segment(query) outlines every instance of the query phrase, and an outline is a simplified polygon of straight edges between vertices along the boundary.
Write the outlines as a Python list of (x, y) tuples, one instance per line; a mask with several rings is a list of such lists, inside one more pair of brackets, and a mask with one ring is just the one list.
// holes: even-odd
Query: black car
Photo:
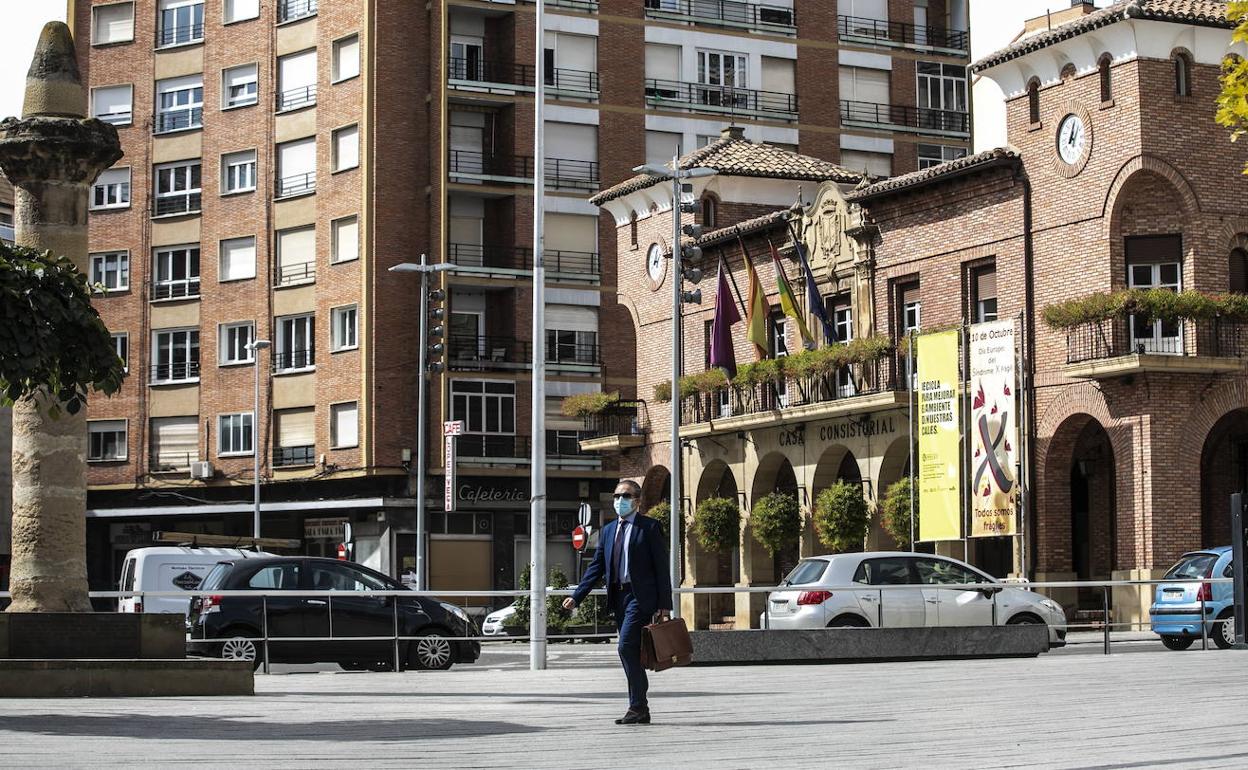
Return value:
[[(402, 591), (406, 588), (396, 580), (354, 563), (325, 558), (275, 557), (220, 562), (207, 574), (200, 591), (263, 590), (277, 595), (265, 596), (195, 596), (190, 605), (188, 651), (195, 655), (255, 661), (258, 668), (264, 654), (265, 606), (267, 597), (267, 625), (269, 662), (335, 662), (350, 670), (393, 668), (396, 609), (399, 635), (418, 638), (399, 642), (399, 661), (401, 668), (448, 669), (455, 663), (475, 663), (480, 653), (479, 641), (453, 638), (480, 636), (476, 626), (461, 608), (425, 596), (367, 596), (369, 591)], [(279, 596), (282, 591), (325, 591), (323, 596)], [(285, 641), (281, 639), (317, 637), (325, 641)]]

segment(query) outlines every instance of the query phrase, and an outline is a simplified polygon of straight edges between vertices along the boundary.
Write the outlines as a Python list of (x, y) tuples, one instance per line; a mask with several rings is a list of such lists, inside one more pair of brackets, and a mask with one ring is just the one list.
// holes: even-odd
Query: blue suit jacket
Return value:
[[(651, 612), (660, 609), (672, 610), (672, 590), (667, 548), (660, 524), (655, 519), (637, 513), (632, 520), (632, 534), (627, 545), (630, 583), (634, 595), (643, 608)], [(620, 527), (618, 518), (605, 525), (601, 532), (598, 549), (572, 596), (578, 605), (602, 580), (607, 584), (609, 605), (614, 607), (616, 582), (611, 561), (615, 536)]]

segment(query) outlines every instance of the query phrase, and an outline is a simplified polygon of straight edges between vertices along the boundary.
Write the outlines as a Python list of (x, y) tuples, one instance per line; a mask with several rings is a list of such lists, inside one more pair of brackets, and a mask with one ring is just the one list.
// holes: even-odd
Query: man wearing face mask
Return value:
[(640, 659), (642, 629), (646, 624), (667, 618), (672, 608), (672, 592), (667, 549), (660, 524), (656, 520), (638, 513), (641, 486), (630, 480), (621, 480), (614, 491), (614, 506), (617, 518), (604, 526), (599, 539), (599, 548), (572, 596), (563, 601), (564, 609), (573, 610), (602, 580), (607, 584), (608, 604), (613, 610), (618, 631), (618, 651), (628, 683), (630, 705), (624, 716), (616, 720), (616, 724), (648, 724), (652, 721), (647, 698), (648, 680)]

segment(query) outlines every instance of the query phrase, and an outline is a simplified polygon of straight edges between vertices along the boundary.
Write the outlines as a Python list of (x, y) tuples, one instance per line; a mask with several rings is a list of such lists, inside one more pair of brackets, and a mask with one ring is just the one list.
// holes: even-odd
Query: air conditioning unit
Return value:
[(195, 461), (191, 463), (190, 472), (190, 478), (193, 480), (208, 480), (214, 478), (215, 470), (211, 462), (205, 461)]

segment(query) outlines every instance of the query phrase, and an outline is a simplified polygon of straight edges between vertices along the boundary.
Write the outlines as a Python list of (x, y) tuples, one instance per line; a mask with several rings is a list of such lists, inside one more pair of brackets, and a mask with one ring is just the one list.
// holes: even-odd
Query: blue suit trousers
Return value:
[(629, 587), (616, 592), (616, 600), (613, 609), (618, 631), (618, 652), (628, 684), (630, 709), (643, 710), (648, 708), (648, 679), (640, 658), (642, 629), (649, 623), (657, 608), (642, 605)]

